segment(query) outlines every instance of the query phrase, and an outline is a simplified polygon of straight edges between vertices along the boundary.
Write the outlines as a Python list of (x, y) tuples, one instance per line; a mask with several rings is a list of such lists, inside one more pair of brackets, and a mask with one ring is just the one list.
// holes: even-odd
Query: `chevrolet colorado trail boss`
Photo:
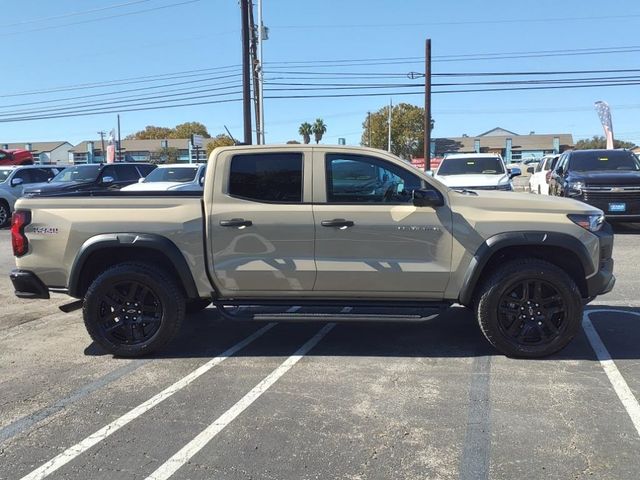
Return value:
[[(138, 356), (160, 349), (175, 336), (187, 312), (203, 309), (212, 302), (224, 318), (267, 319), (296, 316), (302, 319), (341, 319), (351, 314), (318, 316), (318, 308), (355, 307), (381, 307), (399, 313), (410, 306), (426, 318), (457, 302), (475, 310), (481, 330), (491, 344), (508, 356), (537, 357), (554, 353), (569, 343), (580, 327), (583, 303), (613, 289), (613, 236), (602, 211), (576, 200), (506, 192), (451, 189), (389, 153), (369, 148), (295, 145), (221, 147), (210, 155), (203, 192), (83, 192), (34, 195), (18, 200), (12, 223), (12, 240), (17, 267), (10, 275), (19, 298), (49, 298), (49, 292), (62, 292), (77, 299), (66, 310), (82, 307), (85, 325), (92, 339), (114, 355)], [(374, 318), (407, 319), (398, 313)]]

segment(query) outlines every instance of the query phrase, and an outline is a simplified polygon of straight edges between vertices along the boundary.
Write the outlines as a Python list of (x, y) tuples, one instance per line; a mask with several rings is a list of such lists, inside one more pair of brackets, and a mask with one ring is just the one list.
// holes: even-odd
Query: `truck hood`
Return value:
[(640, 185), (640, 172), (636, 171), (612, 170), (608, 171), (597, 171), (585, 172), (575, 171), (571, 172), (571, 181), (581, 181), (588, 185), (614, 185), (618, 186), (627, 185)]
[(120, 190), (124, 191), (158, 191), (175, 190), (176, 188), (185, 186), (187, 184), (184, 182), (144, 182), (140, 183), (135, 183), (131, 185), (125, 187)]
[(484, 187), (495, 186), (508, 183), (509, 179), (507, 174), (500, 175), (498, 174), (468, 174), (466, 175), (436, 175), (435, 178), (446, 185), (452, 188), (463, 187)]
[(510, 217), (516, 212), (521, 212), (525, 214), (552, 214), (556, 213), (567, 214), (581, 214), (602, 212), (597, 208), (574, 199), (562, 197), (542, 195), (534, 195), (527, 193), (492, 191), (477, 190), (472, 193), (460, 193), (450, 189), (449, 197), (453, 211), (459, 207), (463, 209), (470, 208), (494, 212), (496, 221), (500, 219), (500, 212), (509, 213)]
[(24, 194), (35, 193), (52, 193), (70, 191), (79, 190), (96, 187), (95, 182), (55, 182), (53, 183), (39, 183), (30, 185), (24, 189)]

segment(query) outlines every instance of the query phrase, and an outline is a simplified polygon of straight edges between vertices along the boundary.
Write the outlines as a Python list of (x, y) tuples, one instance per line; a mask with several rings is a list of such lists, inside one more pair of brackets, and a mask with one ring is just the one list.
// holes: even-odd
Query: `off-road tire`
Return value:
[[(137, 357), (160, 350), (172, 340), (179, 330), (185, 315), (185, 299), (182, 291), (171, 277), (164, 271), (148, 264), (131, 262), (119, 264), (107, 269), (92, 282), (84, 298), (83, 315), (85, 326), (92, 339), (108, 352), (118, 356), (129, 357)], [(126, 301), (130, 295), (131, 290), (127, 290), (127, 285), (136, 285), (136, 294), (141, 291), (141, 306), (129, 305)], [(129, 323), (124, 319), (129, 311), (137, 318)], [(137, 333), (142, 332), (142, 339), (135, 339), (134, 328), (142, 329)], [(133, 339), (121, 339), (124, 335), (128, 336), (130, 330), (124, 326), (129, 325)], [(135, 314), (138, 307), (142, 313), (139, 317)], [(152, 313), (145, 317), (144, 312), (150, 309)], [(148, 339), (144, 332), (145, 328), (149, 329)], [(145, 318), (150, 319), (149, 323), (144, 323)], [(110, 325), (105, 318), (110, 318)]]
[[(562, 270), (556, 266), (543, 260), (529, 258), (509, 261), (495, 269), (482, 283), (475, 298), (475, 309), (480, 328), (487, 339), (496, 349), (510, 357), (534, 358), (547, 356), (557, 352), (566, 346), (579, 331), (582, 318), (583, 306), (580, 292), (575, 282)], [(562, 301), (563, 313), (553, 312), (551, 307), (539, 311), (534, 305), (543, 303), (532, 301), (532, 312), (524, 299), (512, 300), (523, 304), (516, 307), (515, 311), (521, 310), (525, 319), (521, 320), (520, 312), (514, 315), (511, 302), (512, 296), (517, 296), (513, 289), (515, 285), (524, 285), (526, 282), (528, 290), (532, 285), (536, 290), (538, 285), (542, 285), (540, 289), (547, 293), (555, 290), (554, 298), (559, 298), (552, 309), (557, 310)], [(514, 338), (509, 333), (513, 326), (516, 331), (512, 335), (526, 331), (531, 334), (538, 333), (539, 339), (544, 338), (541, 332), (553, 334), (547, 341), (537, 344)], [(511, 318), (515, 318), (509, 327), (505, 327), (505, 322), (509, 322)], [(547, 328), (549, 320), (553, 322), (552, 327)]]
[(11, 221), (11, 213), (10, 208), (8, 204), (5, 200), (0, 200), (0, 229), (10, 225)]
[(186, 314), (193, 314), (198, 313), (207, 308), (211, 303), (211, 301), (207, 299), (197, 299), (193, 300), (188, 300), (186, 303)]

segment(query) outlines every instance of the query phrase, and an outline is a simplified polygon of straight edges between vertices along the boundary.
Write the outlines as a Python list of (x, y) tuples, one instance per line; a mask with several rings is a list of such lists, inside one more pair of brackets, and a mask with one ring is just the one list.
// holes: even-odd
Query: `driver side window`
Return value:
[(327, 188), (327, 203), (381, 203), (396, 204), (411, 203), (413, 190), (422, 188), (423, 184), (420, 178), (401, 168), (389, 162), (377, 158), (360, 155), (340, 154), (327, 154), (325, 163)]

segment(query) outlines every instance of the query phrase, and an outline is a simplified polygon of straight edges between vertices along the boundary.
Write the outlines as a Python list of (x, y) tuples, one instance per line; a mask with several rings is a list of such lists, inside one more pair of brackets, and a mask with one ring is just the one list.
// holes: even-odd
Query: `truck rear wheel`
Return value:
[(11, 223), (11, 212), (9, 206), (7, 202), (3, 200), (0, 200), (0, 228), (7, 226)]
[(185, 297), (174, 281), (163, 271), (149, 265), (138, 263), (123, 263), (110, 268), (97, 277), (90, 286), (85, 296), (83, 310), (83, 315), (86, 328), (92, 339), (110, 353), (126, 357), (136, 357), (156, 351), (165, 346), (178, 332), (185, 315)]
[(575, 283), (564, 271), (552, 264), (538, 259), (522, 259), (508, 262), (496, 269), (482, 285), (476, 299), (476, 312), (481, 330), (490, 343), (500, 351), (508, 356), (529, 358), (543, 357), (554, 353), (565, 347), (574, 337), (580, 328), (583, 310), (580, 292)]

